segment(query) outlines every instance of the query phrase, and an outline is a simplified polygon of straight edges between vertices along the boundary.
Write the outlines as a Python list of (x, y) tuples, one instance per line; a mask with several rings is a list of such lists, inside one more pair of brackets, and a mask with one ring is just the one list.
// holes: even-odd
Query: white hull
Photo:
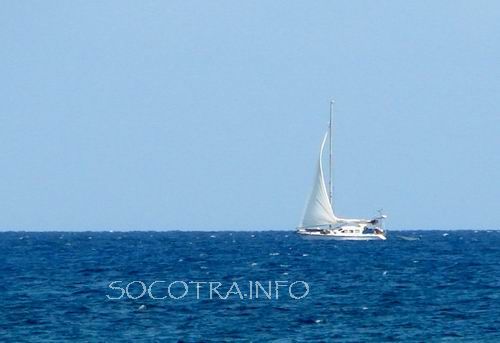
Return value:
[(356, 233), (348, 234), (340, 232), (338, 230), (310, 231), (302, 229), (298, 229), (297, 233), (305, 237), (310, 238), (322, 238), (338, 240), (385, 240), (387, 239), (384, 234), (366, 233)]

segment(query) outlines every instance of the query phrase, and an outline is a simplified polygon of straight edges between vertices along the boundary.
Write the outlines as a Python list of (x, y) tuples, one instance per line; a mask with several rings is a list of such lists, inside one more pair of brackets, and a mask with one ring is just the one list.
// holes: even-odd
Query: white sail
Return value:
[(318, 166), (313, 188), (307, 203), (301, 223), (301, 227), (307, 227), (335, 224), (337, 223), (337, 219), (334, 214), (332, 209), (324, 179), (322, 165), (322, 156), (328, 133), (326, 133), (321, 146)]

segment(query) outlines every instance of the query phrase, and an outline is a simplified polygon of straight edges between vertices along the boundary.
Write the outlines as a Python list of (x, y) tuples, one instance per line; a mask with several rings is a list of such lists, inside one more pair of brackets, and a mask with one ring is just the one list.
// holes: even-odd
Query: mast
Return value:
[(331, 100), (330, 105), (330, 111), (329, 132), (329, 198), (332, 209), (333, 211), (333, 191), (332, 172), (332, 132), (333, 120), (332, 122), (333, 114), (333, 110), (334, 100)]

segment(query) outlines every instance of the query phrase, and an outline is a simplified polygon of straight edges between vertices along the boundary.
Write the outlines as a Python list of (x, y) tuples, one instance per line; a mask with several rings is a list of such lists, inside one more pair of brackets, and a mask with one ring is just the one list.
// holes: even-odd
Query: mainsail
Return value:
[(307, 203), (301, 223), (300, 227), (306, 227), (328, 225), (332, 225), (337, 223), (337, 219), (333, 212), (324, 180), (322, 165), (322, 159), (323, 151), (328, 135), (326, 132), (321, 146), (318, 166), (313, 188)]

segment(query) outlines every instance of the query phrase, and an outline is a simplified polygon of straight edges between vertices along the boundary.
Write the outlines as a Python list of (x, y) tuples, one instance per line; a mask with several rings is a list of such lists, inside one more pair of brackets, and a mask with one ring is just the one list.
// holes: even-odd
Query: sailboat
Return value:
[[(305, 208), (300, 225), (297, 228), (297, 233), (309, 237), (322, 237), (343, 240), (386, 240), (386, 234), (383, 228), (383, 220), (388, 217), (380, 212), (378, 216), (371, 219), (349, 219), (337, 217), (333, 209), (332, 155), (332, 123), (334, 101), (330, 102), (330, 118), (328, 130), (324, 137), (321, 145), (319, 158), (313, 188)], [(329, 190), (327, 190), (322, 165), (323, 151), (328, 138), (330, 147), (329, 156)]]

